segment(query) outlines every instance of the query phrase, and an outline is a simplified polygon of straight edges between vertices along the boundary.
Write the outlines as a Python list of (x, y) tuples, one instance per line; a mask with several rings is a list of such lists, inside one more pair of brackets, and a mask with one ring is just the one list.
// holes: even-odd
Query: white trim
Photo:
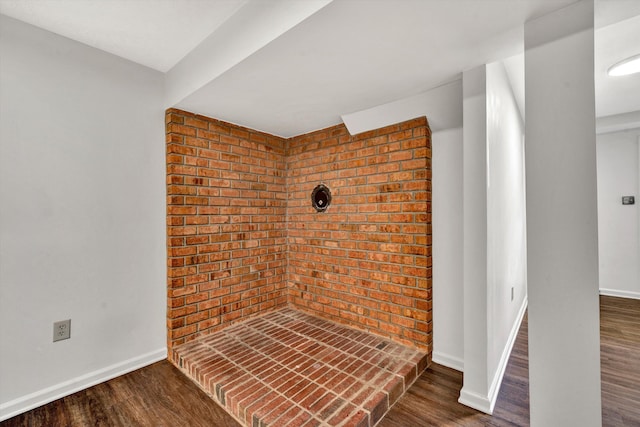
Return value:
[(167, 348), (162, 348), (92, 372), (29, 394), (10, 401), (5, 403), (0, 404), (0, 421), (2, 421), (53, 401), (98, 384), (167, 358)]
[(461, 78), (457, 80), (409, 97), (372, 107), (364, 110), (342, 115), (341, 119), (352, 136), (357, 134), (423, 116), (428, 116), (430, 127), (432, 132), (462, 127), (463, 123), (462, 112), (462, 103), (452, 101), (462, 99), (463, 91)]
[(610, 296), (617, 297), (635, 299), (640, 299), (640, 292), (627, 291), (610, 289), (605, 289), (601, 288), (599, 291), (600, 295)]
[(464, 405), (488, 414), (492, 414), (493, 406), (490, 400), (486, 397), (473, 392), (462, 389), (459, 397), (458, 402)]
[(432, 356), (432, 361), (440, 365), (462, 372), (464, 372), (464, 360), (461, 358), (449, 355), (444, 353), (433, 351)]
[(596, 134), (600, 135), (601, 134), (616, 132), (636, 128), (640, 128), (640, 110), (631, 112), (596, 118)]
[(516, 320), (510, 332), (507, 342), (500, 359), (497, 370), (489, 390), (489, 397), (491, 404), (491, 413), (495, 405), (510, 356), (514, 345), (523, 319), (528, 305), (528, 297), (525, 295), (521, 306), (517, 315)]
[(467, 391), (462, 388), (458, 402), (460, 403), (491, 415), (492, 414), (498, 395), (502, 381), (510, 355), (527, 308), (528, 302), (526, 295), (517, 315), (516, 321), (511, 330), (496, 371), (487, 396), (480, 395), (476, 393)]

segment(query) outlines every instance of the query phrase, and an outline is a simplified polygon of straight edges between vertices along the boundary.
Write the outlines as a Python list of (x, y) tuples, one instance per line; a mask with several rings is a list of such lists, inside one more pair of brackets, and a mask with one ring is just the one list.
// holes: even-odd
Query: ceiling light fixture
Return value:
[(608, 69), (608, 76), (622, 76), (636, 73), (640, 72), (640, 54), (628, 58), (615, 64)]

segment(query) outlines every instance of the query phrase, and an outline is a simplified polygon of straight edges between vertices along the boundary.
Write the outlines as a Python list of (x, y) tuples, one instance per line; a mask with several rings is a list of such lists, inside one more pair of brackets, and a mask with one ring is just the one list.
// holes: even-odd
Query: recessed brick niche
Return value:
[[(425, 117), (351, 136), (343, 124), (289, 139), (285, 139), (173, 108), (166, 112), (168, 301), (167, 319), (169, 356), (172, 348), (255, 315), (287, 307), (364, 330), (431, 353), (432, 338), (431, 265), (431, 134)], [(325, 184), (331, 191), (331, 205), (320, 213), (312, 206), (311, 193), (318, 184)]]

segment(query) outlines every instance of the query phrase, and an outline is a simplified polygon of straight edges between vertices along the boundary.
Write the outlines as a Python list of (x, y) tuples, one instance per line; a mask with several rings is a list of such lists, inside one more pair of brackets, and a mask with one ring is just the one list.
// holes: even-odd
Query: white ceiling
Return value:
[[(607, 116), (640, 110), (640, 73), (626, 76), (612, 77), (608, 76), (607, 71), (614, 64), (629, 57), (640, 53), (640, 15), (636, 16), (596, 30), (595, 45), (596, 54), (595, 61), (596, 113), (598, 117)], [(640, 0), (636, 3), (640, 5)]]
[(416, 94), (459, 78), (462, 70), (510, 56), (522, 50), (521, 25), (528, 19), (573, 2), (569, 0), (542, 1), (538, 0), (393, 0), (383, 1), (336, 0), (231, 69), (178, 104), (183, 109), (200, 111), (207, 115), (238, 123), (245, 123), (247, 109), (251, 109), (252, 127), (286, 136), (294, 135), (339, 123), (341, 115), (361, 110)]
[(30, 0), (0, 0), (0, 13), (64, 36), (162, 72), (168, 71), (189, 52), (243, 6), (248, 0)]
[[(181, 92), (174, 90), (167, 106), (174, 106), (284, 136), (291, 136), (339, 123), (340, 116), (415, 95), (460, 78), (461, 71), (522, 52), (522, 26), (525, 21), (570, 4), (576, 0), (316, 0), (312, 6), (309, 0), (0, 0), (0, 12), (10, 16), (169, 74), (166, 85), (182, 80)], [(611, 79), (603, 71), (616, 60), (640, 52), (640, 0), (597, 0), (596, 73), (597, 114), (601, 116), (640, 110), (640, 75)], [(232, 46), (243, 55), (230, 55), (221, 49)], [(193, 58), (205, 58), (207, 69), (191, 66), (204, 63)], [(247, 36), (256, 25), (262, 26), (254, 35)], [(306, 11), (290, 12), (305, 5)], [(269, 36), (257, 40), (265, 32)], [(191, 87), (186, 82), (198, 82)]]

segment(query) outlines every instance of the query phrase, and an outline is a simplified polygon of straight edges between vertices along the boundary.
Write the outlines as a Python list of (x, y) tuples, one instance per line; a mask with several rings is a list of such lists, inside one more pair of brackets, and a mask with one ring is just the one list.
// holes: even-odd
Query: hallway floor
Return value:
[(183, 371), (199, 384), (202, 389), (217, 400), (229, 413), (246, 426), (272, 425), (277, 426), (374, 426), (415, 380), (428, 364), (426, 353), (394, 343), (386, 339), (337, 324), (287, 308), (245, 321), (216, 333), (177, 347), (174, 351), (174, 359)]

